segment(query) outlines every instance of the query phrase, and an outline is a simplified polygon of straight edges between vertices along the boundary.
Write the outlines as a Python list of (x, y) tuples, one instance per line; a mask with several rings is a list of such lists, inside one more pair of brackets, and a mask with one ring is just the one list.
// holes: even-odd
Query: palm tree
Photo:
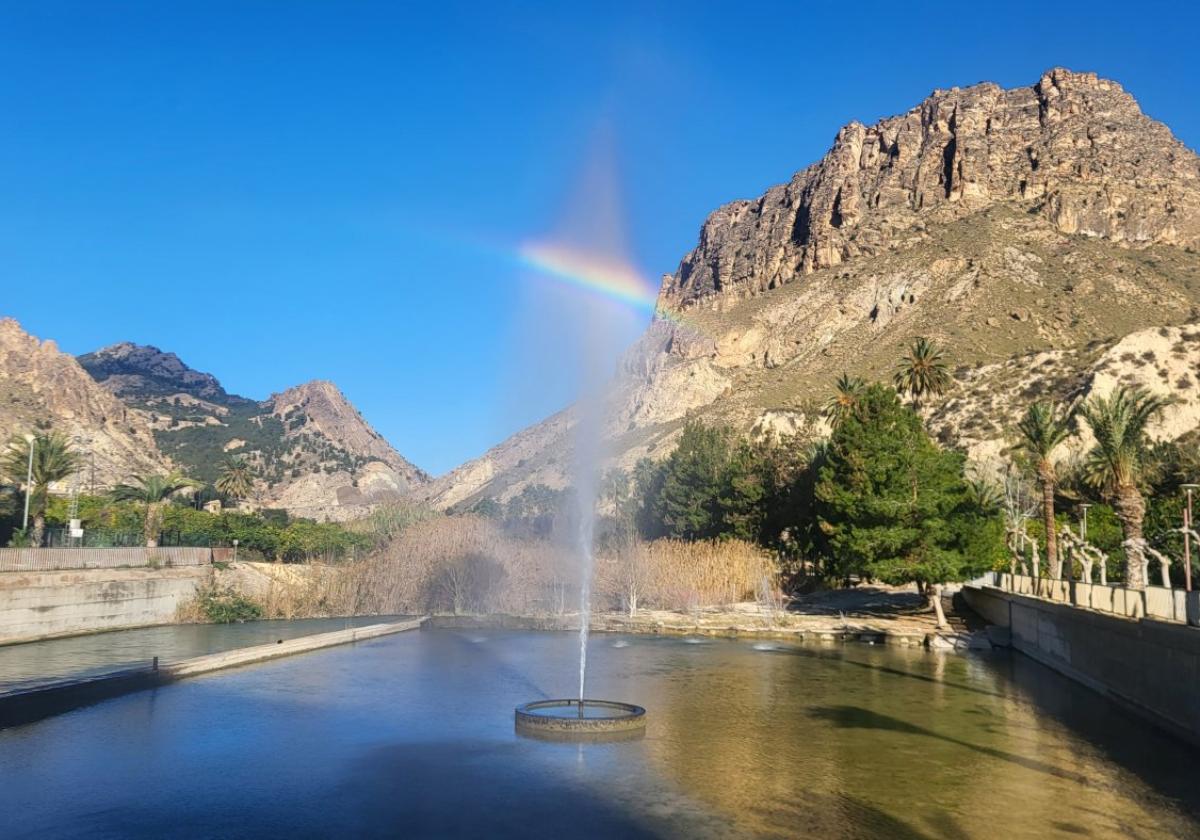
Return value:
[(131, 483), (117, 485), (110, 493), (114, 501), (129, 501), (145, 505), (144, 535), (147, 548), (157, 547), (157, 539), (161, 524), (161, 512), (163, 504), (172, 496), (182, 491), (201, 488), (202, 484), (175, 471), (164, 475), (160, 474), (136, 476)]
[(255, 474), (253, 468), (244, 458), (238, 457), (228, 460), (214, 484), (217, 490), (234, 501), (240, 501), (248, 497), (253, 490)]
[(894, 383), (899, 394), (911, 396), (915, 408), (919, 410), (923, 399), (927, 396), (937, 396), (945, 392), (951, 383), (951, 377), (947, 368), (944, 351), (939, 345), (925, 337), (919, 337), (899, 362), (894, 377)]
[(1143, 526), (1145, 503), (1138, 485), (1144, 477), (1147, 446), (1146, 429), (1149, 423), (1168, 404), (1168, 400), (1151, 394), (1142, 388), (1121, 386), (1108, 397), (1094, 397), (1081, 407), (1080, 412), (1087, 421), (1097, 442), (1088, 457), (1088, 472), (1091, 482), (1113, 496), (1115, 513), (1122, 525), (1126, 558), (1125, 582), (1131, 588), (1144, 590), (1146, 583)]
[(1042, 510), (1045, 533), (1047, 558), (1052, 578), (1059, 579), (1062, 575), (1062, 565), (1058, 550), (1054, 505), (1057, 476), (1053, 452), (1070, 434), (1073, 418), (1071, 414), (1060, 412), (1049, 402), (1037, 402), (1032, 404), (1017, 425), (1021, 437), (1020, 445), (1035, 462), (1036, 471), (1042, 492)]
[(859, 377), (852, 377), (847, 373), (843, 372), (835, 382), (835, 392), (826, 403), (826, 412), (832, 426), (836, 427), (854, 412), (858, 405), (862, 393), (866, 386), (864, 380)]
[(30, 466), (30, 446), (33, 451), (31, 485), (28, 489), (33, 525), (29, 537), (29, 545), (36, 547), (41, 545), (44, 533), (46, 509), (48, 505), (50, 485), (67, 479), (79, 468), (82, 460), (80, 454), (75, 451), (69, 439), (61, 432), (49, 432), (35, 435), (32, 442), (28, 442), (21, 436), (14, 436), (6, 446), (0, 465), (0, 469), (12, 483), (19, 486), (25, 484)]

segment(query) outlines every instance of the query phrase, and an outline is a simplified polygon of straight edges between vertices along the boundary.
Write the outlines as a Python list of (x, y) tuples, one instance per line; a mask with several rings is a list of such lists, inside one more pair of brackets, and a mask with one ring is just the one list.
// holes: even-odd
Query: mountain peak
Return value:
[(191, 369), (176, 354), (148, 345), (140, 345), (130, 342), (121, 342), (78, 357), (78, 361), (96, 381), (120, 398), (144, 398), (175, 395), (181, 393), (205, 400), (222, 402), (230, 397), (213, 375)]
[(1200, 158), (1175, 138), (1166, 126), (1144, 115), (1134, 98), (1119, 85), (1091, 73), (1052, 67), (1034, 85), (1006, 90), (991, 82), (936, 91), (912, 109), (869, 126), (854, 121), (840, 129), (827, 155), (754, 201), (734, 201), (711, 214), (703, 225), (698, 246), (686, 255), (663, 289), (663, 303), (683, 308), (715, 293), (756, 294), (824, 268), (904, 247), (924, 238), (927, 224), (947, 222), (1002, 203), (1045, 218), (1059, 233), (1107, 239), (1125, 247), (1200, 245)]

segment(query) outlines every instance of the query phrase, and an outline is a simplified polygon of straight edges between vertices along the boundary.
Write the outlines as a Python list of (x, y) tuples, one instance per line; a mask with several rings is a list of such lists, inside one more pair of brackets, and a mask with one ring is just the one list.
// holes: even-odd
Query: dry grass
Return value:
[(596, 593), (609, 602), (607, 606), (632, 613), (641, 607), (677, 610), (693, 610), (703, 607), (728, 605), (756, 599), (775, 604), (779, 599), (778, 569), (769, 556), (753, 544), (736, 540), (690, 542), (678, 540), (660, 540), (648, 543), (634, 542), (608, 555), (597, 558)]
[[(226, 582), (258, 602), (267, 618), (367, 614), (481, 613), (556, 614), (574, 612), (578, 604), (581, 565), (572, 549), (551, 541), (514, 537), (493, 521), (473, 516), (437, 517), (414, 524), (368, 558), (338, 565), (262, 566), (254, 574)], [(636, 611), (639, 607), (684, 610), (756, 600), (770, 604), (778, 600), (778, 572), (770, 558), (754, 545), (738, 541), (688, 542), (663, 539), (652, 543), (630, 542), (597, 558), (593, 581), (593, 603), (597, 609)]]

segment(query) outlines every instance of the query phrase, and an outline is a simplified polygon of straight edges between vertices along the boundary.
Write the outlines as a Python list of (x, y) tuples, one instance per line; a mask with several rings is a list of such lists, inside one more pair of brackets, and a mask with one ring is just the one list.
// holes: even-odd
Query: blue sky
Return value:
[(648, 279), (673, 270), (711, 209), (734, 198), (753, 197), (821, 156), (845, 121), (869, 121), (910, 108), (933, 89), (990, 80), (1009, 86), (1031, 84), (1051, 65), (1092, 70), (1119, 81), (1192, 148), (1200, 146), (1198, 15), (1181, 4), (1032, 4), (574, 3), (77, 3), (0, 3), (0, 311), (75, 354), (125, 339), (173, 350), (193, 367), (215, 373), (230, 391), (259, 398), (310, 378), (333, 379), (402, 453), (433, 473), (443, 472), (569, 402), (575, 390), (569, 331), (548, 321), (538, 299), (560, 293), (511, 257), (518, 245), (557, 230), (600, 126), (611, 141), (631, 258)]

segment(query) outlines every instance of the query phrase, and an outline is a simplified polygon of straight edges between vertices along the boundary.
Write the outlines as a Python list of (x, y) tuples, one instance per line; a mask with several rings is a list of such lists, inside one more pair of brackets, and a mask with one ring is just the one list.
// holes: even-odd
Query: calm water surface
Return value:
[(228, 624), (174, 625), (109, 632), (0, 647), (0, 692), (69, 677), (85, 676), (148, 663), (157, 655), (163, 664), (192, 657), (319, 633), (400, 619), (396, 617), (365, 617), (325, 619), (275, 620)]
[(447, 837), (843, 837), (847, 838), (1200, 837), (1197, 756), (1095, 696), (1018, 655), (956, 656), (862, 646), (807, 648), (724, 641), (695, 644), (666, 639), (594, 635), (589, 651), (589, 694), (646, 705), (649, 723), (643, 740), (579, 745), (526, 739), (513, 733), (513, 708), (521, 702), (569, 694), (577, 673), (575, 635), (420, 631), (219, 673), (118, 699), (0, 734), (0, 837), (207, 837), (426, 836)]

